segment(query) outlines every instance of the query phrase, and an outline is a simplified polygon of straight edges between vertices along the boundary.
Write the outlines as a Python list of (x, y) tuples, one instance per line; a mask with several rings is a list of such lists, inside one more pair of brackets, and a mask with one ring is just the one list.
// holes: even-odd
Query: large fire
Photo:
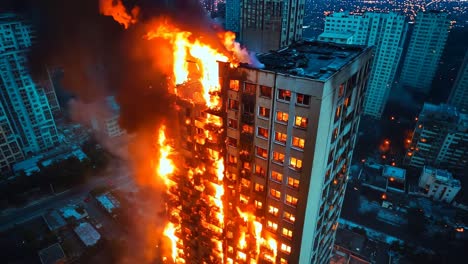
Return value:
[[(191, 234), (184, 225), (186, 221), (180, 212), (184, 203), (181, 199), (180, 194), (185, 186), (180, 186), (172, 179), (183, 177), (185, 182), (190, 184), (194, 190), (202, 194), (196, 204), (203, 203), (208, 204), (209, 212), (191, 212), (200, 218), (200, 225), (211, 234), (212, 254), (216, 259), (209, 259), (209, 263), (235, 263), (239, 260), (245, 261), (249, 260), (251, 264), (256, 263), (262, 258), (272, 263), (276, 263), (277, 249), (277, 242), (271, 237), (263, 237), (263, 227), (260, 218), (246, 208), (237, 208), (237, 216), (227, 221), (225, 211), (228, 203), (232, 205), (232, 201), (225, 201), (224, 197), (226, 192), (225, 177), (224, 153), (211, 149), (207, 155), (199, 165), (192, 167), (186, 164), (177, 164), (183, 158), (175, 160), (174, 147), (168, 139), (166, 131), (168, 127), (164, 125), (159, 128), (158, 135), (159, 158), (155, 167), (155, 173), (164, 182), (167, 195), (173, 204), (167, 207), (168, 222), (163, 233), (171, 242), (171, 251), (170, 256), (173, 263), (190, 263), (197, 262), (191, 259), (190, 253), (183, 251), (191, 246), (184, 244), (183, 232)], [(220, 43), (207, 43), (204, 38), (194, 36), (191, 32), (181, 30), (167, 18), (153, 25), (144, 37), (148, 40), (161, 39), (169, 43), (172, 50), (172, 57), (167, 59), (172, 68), (171, 85), (172, 90), (180, 99), (205, 108), (203, 117), (192, 120), (188, 118), (184, 120), (185, 125), (190, 125), (197, 122), (203, 122), (202, 127), (209, 127), (195, 137), (196, 142), (204, 146), (206, 142), (215, 142), (223, 130), (224, 122), (222, 118), (209, 112), (213, 110), (220, 110), (224, 103), (220, 96), (221, 86), (219, 79), (219, 62), (229, 62), (232, 67), (237, 67), (240, 61), (250, 63), (247, 53), (235, 40), (235, 34), (231, 32), (219, 32), (215, 38)], [(107, 0), (101, 0), (100, 11), (105, 15), (111, 16), (126, 28), (135, 23), (138, 12), (137, 8), (129, 15), (120, 1)], [(232, 235), (238, 245), (228, 245), (225, 230), (227, 222), (240, 224), (236, 227), (237, 233)], [(196, 98), (186, 96), (182, 90), (186, 84), (198, 83), (201, 88), (200, 95)], [(235, 259), (225, 255), (229, 246), (236, 247), (237, 251)], [(202, 175), (213, 175), (215, 178), (199, 177)], [(230, 213), (236, 216), (236, 211)]]

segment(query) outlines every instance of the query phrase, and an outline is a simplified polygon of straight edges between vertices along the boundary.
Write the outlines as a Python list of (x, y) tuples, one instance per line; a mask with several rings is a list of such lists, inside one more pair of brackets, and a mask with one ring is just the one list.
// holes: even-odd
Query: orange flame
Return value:
[(174, 262), (175, 264), (178, 255), (177, 250), (177, 245), (178, 239), (176, 235), (175, 234), (176, 229), (173, 223), (168, 223), (168, 224), (164, 230), (163, 234), (171, 240), (172, 248), (172, 253), (171, 255)]
[(127, 11), (121, 0), (100, 0), (99, 5), (100, 13), (106, 16), (112, 16), (115, 21), (124, 26), (126, 30), (129, 26), (129, 25), (137, 23), (137, 19), (139, 12), (139, 8), (135, 7), (132, 9), (130, 15)]
[(173, 163), (169, 158), (169, 156), (173, 150), (172, 150), (171, 146), (167, 145), (166, 140), (165, 130), (165, 126), (162, 126), (159, 131), (159, 136), (158, 141), (160, 149), (159, 148), (160, 154), (159, 165), (157, 169), (157, 172), (160, 177), (164, 180), (167, 186), (172, 184), (168, 182), (168, 180), (167, 176), (175, 172), (175, 167)]

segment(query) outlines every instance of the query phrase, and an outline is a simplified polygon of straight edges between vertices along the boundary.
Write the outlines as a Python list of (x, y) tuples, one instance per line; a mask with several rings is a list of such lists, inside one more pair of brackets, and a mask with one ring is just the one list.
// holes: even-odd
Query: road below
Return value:
[(30, 204), (22, 208), (7, 211), (6, 213), (0, 213), (0, 233), (17, 225), (42, 215), (46, 211), (55, 208), (60, 208), (68, 204), (72, 204), (84, 199), (89, 193), (93, 189), (97, 187), (105, 187), (118, 188), (121, 186), (126, 186), (132, 183), (132, 178), (128, 175), (121, 175), (117, 176), (109, 176), (96, 178), (83, 185), (78, 186), (74, 188), (38, 201)]

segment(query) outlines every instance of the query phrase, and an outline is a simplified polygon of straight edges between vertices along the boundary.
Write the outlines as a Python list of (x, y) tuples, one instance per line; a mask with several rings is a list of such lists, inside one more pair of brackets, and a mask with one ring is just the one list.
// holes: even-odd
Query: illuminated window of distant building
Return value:
[(261, 107), (260, 105), (259, 109), (259, 113), (258, 111), (259, 116), (265, 118), (269, 118), (270, 114), (270, 109), (265, 107)]
[(283, 176), (282, 174), (273, 170), (271, 173), (271, 179), (274, 181), (278, 182), (282, 182)]
[(304, 149), (305, 144), (305, 140), (301, 138), (297, 137), (292, 137), (292, 146), (296, 148), (303, 149)]
[(295, 222), (295, 215), (289, 212), (284, 212), (283, 215), (283, 219), (288, 222), (293, 223)]
[(279, 132), (275, 132), (275, 141), (283, 144), (286, 144), (287, 136), (287, 134)]
[(255, 191), (258, 192), (263, 192), (264, 190), (264, 185), (257, 183), (255, 183), (254, 188)]
[(287, 183), (289, 187), (296, 189), (299, 187), (299, 182), (301, 182), (297, 179), (290, 177), (288, 177), (288, 179)]
[(229, 117), (228, 122), (228, 127), (233, 129), (237, 129), (238, 128), (238, 124), (237, 120), (233, 119), (230, 119)]
[(307, 128), (308, 122), (308, 118), (300, 116), (296, 116), (295, 121), (295, 126), (298, 127), (303, 128)]
[(238, 111), (239, 109), (239, 101), (232, 99), (228, 99), (228, 109)]
[(298, 198), (294, 197), (295, 196), (289, 195), (287, 194), (285, 198), (285, 203), (288, 205), (295, 206), (293, 207), (297, 206)]
[(303, 94), (299, 93), (297, 93), (297, 96), (296, 103), (300, 105), (309, 106), (310, 102), (310, 96), (308, 95)]
[(257, 209), (262, 209), (263, 205), (263, 203), (259, 201), (255, 200), (254, 204)]
[(275, 198), (278, 199), (280, 199), (281, 196), (281, 192), (275, 189), (271, 188), (270, 191), (270, 195)]
[(288, 121), (289, 116), (288, 113), (279, 111), (277, 111), (276, 116), (276, 121), (280, 122), (287, 123)]
[(267, 223), (267, 227), (268, 229), (273, 231), (276, 232), (278, 227), (278, 224), (272, 221), (268, 220)]
[(292, 230), (290, 230), (286, 228), (282, 228), (282, 235), (290, 239), (291, 237), (292, 239)]
[(242, 133), (254, 134), (253, 133), (253, 126), (251, 125), (243, 124), (242, 127)]
[(294, 169), (297, 170), (301, 170), (302, 168), (302, 160), (299, 159), (294, 157), (291, 157), (290, 159), (289, 166)]
[(230, 80), (229, 84), (229, 88), (232, 90), (237, 91), (239, 91), (239, 80)]
[(282, 258), (280, 258), (280, 264), (288, 264), (288, 261), (286, 259)]
[(289, 255), (291, 252), (291, 248), (290, 246), (283, 243), (282, 243), (280, 248), (282, 252), (283, 252)]
[(274, 216), (278, 216), (279, 210), (279, 209), (275, 207), (270, 205), (268, 209), (268, 213)]
[(270, 98), (272, 97), (272, 87), (271, 87), (260, 85), (260, 96)]
[(278, 98), (279, 100), (288, 101), (288, 103), (291, 99), (291, 91), (282, 89), (278, 89)]
[(262, 158), (267, 159), (268, 155), (268, 153), (266, 149), (256, 146), (256, 154), (257, 156)]
[(265, 177), (266, 176), (266, 172), (264, 168), (261, 166), (257, 164), (255, 166), (255, 174), (261, 177)]
[(278, 152), (274, 151), (273, 154), (273, 161), (283, 164), (284, 163), (284, 159), (285, 157), (283, 153)]
[(247, 83), (244, 83), (244, 92), (250, 94), (255, 94), (255, 90), (256, 86), (255, 84), (249, 83), (245, 82)]
[(268, 139), (269, 135), (269, 130), (265, 128), (261, 127), (257, 127), (257, 134), (258, 136), (263, 138)]

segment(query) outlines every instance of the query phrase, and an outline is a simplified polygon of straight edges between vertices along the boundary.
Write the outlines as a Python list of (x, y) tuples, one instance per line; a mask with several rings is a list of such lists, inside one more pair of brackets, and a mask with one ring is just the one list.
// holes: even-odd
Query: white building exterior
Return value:
[(368, 12), (361, 14), (351, 14), (348, 12), (337, 12), (326, 17), (324, 32), (319, 36), (319, 40), (337, 43), (357, 44), (371, 46), (375, 46), (373, 63), (370, 76), (368, 88), (364, 102), (364, 114), (371, 116), (375, 118), (380, 118), (383, 112), (389, 96), (400, 60), (407, 31), (407, 26), (404, 15), (395, 13), (376, 13)]
[(454, 179), (451, 173), (445, 170), (436, 169), (431, 167), (425, 166), (422, 171), (421, 175), (419, 179), (419, 186), (427, 197), (431, 197), (435, 200), (451, 203), (461, 188), (460, 180)]
[(23, 158), (52, 148), (57, 145), (59, 141), (54, 120), (51, 111), (47, 95), (38, 82), (33, 81), (26, 68), (27, 52), (34, 40), (34, 32), (29, 24), (21, 18), (12, 14), (0, 14), (0, 118), (2, 123), (1, 136), (4, 140), (0, 142), (2, 146), (0, 160), (2, 171), (11, 164)]
[(468, 51), (467, 51), (463, 62), (458, 73), (457, 78), (452, 89), (448, 102), (448, 104), (456, 107), (459, 112), (463, 113), (468, 114)]
[(119, 123), (120, 111), (120, 107), (115, 100), (115, 97), (111, 96), (105, 97), (105, 102), (107, 107), (106, 112), (99, 115), (93, 116), (91, 119), (91, 126), (94, 131), (102, 134), (109, 138), (118, 137), (125, 134), (127, 132), (120, 127)]
[(426, 12), (419, 12), (416, 17), (414, 28), (409, 43), (400, 78), (400, 84), (403, 88), (424, 94), (429, 92), (441, 58), (448, 36), (450, 25), (450, 21), (447, 13), (435, 11), (430, 11)]
[(387, 179), (387, 181), (386, 190), (400, 192), (405, 192), (406, 176), (406, 170), (404, 169), (392, 166), (385, 165), (382, 172), (382, 176)]

